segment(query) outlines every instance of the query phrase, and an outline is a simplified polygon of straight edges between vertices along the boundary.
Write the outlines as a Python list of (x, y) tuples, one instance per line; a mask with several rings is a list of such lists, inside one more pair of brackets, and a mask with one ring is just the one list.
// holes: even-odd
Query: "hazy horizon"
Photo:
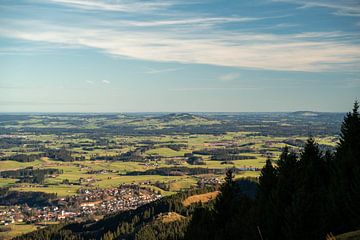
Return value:
[(0, 112), (0, 115), (13, 114), (25, 115), (27, 114), (31, 115), (50, 114), (65, 114), (63, 115), (72, 114), (95, 114), (93, 115), (100, 114), (110, 115), (113, 114), (196, 114), (250, 114), (274, 114), (279, 113), (277, 114), (296, 113), (319, 113), (340, 114), (344, 114), (348, 112), (338, 112), (332, 111), (334, 112), (326, 111), (315, 111), (305, 110), (303, 111), (299, 110), (297, 111), (251, 111), (247, 112), (243, 111), (223, 112), (219, 111), (205, 112), (198, 111), (190, 112), (181, 111), (175, 112), (168, 112), (164, 111), (164, 112), (159, 111), (159, 112), (155, 111), (151, 112), (152, 111), (146, 112), (137, 111), (129, 112), (74, 112), (49, 112)]

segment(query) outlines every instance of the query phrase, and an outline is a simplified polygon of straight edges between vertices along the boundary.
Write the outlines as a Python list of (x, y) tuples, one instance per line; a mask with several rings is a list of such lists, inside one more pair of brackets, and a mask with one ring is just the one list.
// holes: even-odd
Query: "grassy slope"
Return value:
[(219, 191), (216, 191), (212, 192), (201, 194), (191, 196), (183, 200), (183, 205), (187, 207), (193, 203), (195, 203), (200, 202), (205, 203), (216, 198), (220, 192)]
[(360, 238), (360, 230), (356, 230), (358, 231), (354, 231), (346, 233), (336, 236), (336, 240), (359, 240)]
[(35, 231), (37, 228), (32, 224), (17, 223), (15, 224), (10, 224), (9, 226), (11, 229), (11, 231), (5, 232), (0, 232), (0, 239), (4, 238), (5, 239), (11, 239), (16, 236), (17, 236), (30, 232)]

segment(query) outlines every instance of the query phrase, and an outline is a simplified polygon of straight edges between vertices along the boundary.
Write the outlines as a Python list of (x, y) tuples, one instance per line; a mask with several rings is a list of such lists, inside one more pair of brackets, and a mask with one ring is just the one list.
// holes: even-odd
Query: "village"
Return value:
[(50, 206), (38, 207), (29, 207), (28, 205), (4, 206), (0, 209), (0, 225), (8, 225), (12, 223), (27, 223), (44, 224), (53, 222), (70, 221), (82, 221), (92, 217), (97, 216), (99, 219), (103, 216), (111, 213), (135, 209), (140, 206), (151, 202), (161, 198), (161, 195), (135, 184), (128, 184), (126, 185), (121, 185), (117, 188), (103, 189), (84, 189), (82, 188), (78, 190), (78, 195), (74, 195), (69, 197), (57, 199), (52, 202)]

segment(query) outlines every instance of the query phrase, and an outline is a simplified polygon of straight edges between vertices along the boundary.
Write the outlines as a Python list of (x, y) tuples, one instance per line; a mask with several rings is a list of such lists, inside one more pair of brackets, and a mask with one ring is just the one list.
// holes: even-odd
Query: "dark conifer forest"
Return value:
[(269, 159), (261, 172), (256, 198), (252, 199), (241, 193), (236, 186), (231, 172), (227, 173), (226, 182), (222, 187), (221, 194), (212, 208), (207, 207), (196, 209), (187, 231), (185, 239), (300, 239), (325, 239), (329, 236), (360, 229), (360, 127), (359, 106), (356, 102), (351, 113), (347, 114), (341, 127), (340, 141), (335, 153), (321, 152), (314, 138), (309, 138), (303, 150), (299, 156), (285, 148), (275, 166)]

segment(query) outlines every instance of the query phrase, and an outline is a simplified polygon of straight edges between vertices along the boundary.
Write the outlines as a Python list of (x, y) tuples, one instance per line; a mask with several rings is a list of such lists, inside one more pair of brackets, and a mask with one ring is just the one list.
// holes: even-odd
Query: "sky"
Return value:
[(240, 0), (27, 0), (0, 0), (0, 112), (270, 112), (307, 110), (311, 111), (342, 112), (351, 110), (353, 101), (360, 98), (360, 0)]

